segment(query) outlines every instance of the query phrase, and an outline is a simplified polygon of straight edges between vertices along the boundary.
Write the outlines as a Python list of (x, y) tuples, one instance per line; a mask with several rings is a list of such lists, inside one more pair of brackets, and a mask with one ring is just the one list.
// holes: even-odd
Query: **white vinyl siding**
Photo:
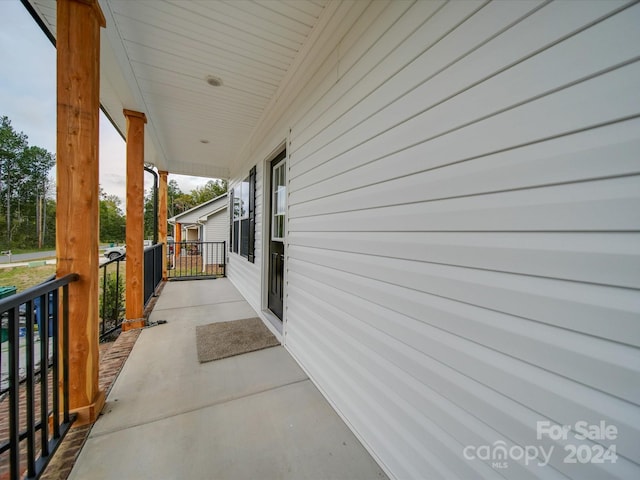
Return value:
[(204, 232), (204, 241), (209, 242), (226, 242), (228, 246), (229, 220), (228, 209), (226, 209), (207, 217), (203, 227)]
[[(507, 2), (434, 1), (344, 2), (317, 41), (315, 53), (279, 97), (244, 157), (245, 165), (258, 163), (257, 204), (262, 204), (262, 163), (285, 127), (291, 128), (288, 167), (288, 221), (286, 235), (285, 345), (384, 468), (394, 478), (640, 478), (640, 98), (640, 4), (607, 1)], [(617, 447), (618, 462), (586, 465), (564, 463), (566, 441), (536, 440), (536, 421), (547, 420), (562, 425), (605, 422), (618, 428), (617, 440), (598, 442)], [(508, 468), (492, 468), (491, 461), (465, 460), (463, 447), (500, 443), (556, 447), (548, 467), (508, 460)], [(254, 306), (260, 305), (261, 278), (258, 248), (264, 231), (260, 215), (256, 218), (256, 266), (231, 258), (231, 277)], [(249, 170), (235, 171), (237, 181)]]

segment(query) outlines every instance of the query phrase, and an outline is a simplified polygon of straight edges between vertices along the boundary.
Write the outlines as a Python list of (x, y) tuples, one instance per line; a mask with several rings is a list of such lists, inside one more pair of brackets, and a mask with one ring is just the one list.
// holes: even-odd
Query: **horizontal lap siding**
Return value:
[[(291, 112), (287, 254), (286, 345), (390, 474), (398, 478), (634, 478), (640, 475), (640, 321), (640, 47), (640, 6), (621, 1), (581, 2), (374, 2), (361, 13), (350, 32), (327, 57), (307, 94)], [(618, 427), (617, 449), (616, 464), (564, 464), (564, 441), (536, 440), (536, 422), (547, 419), (559, 424), (605, 421)], [(507, 469), (491, 469), (491, 463), (463, 459), (465, 445), (492, 445), (499, 440), (507, 444), (556, 446), (549, 467), (510, 462)]]
[(228, 208), (227, 210), (215, 214), (208, 217), (205, 225), (206, 232), (206, 236), (205, 238), (207, 242), (226, 242), (228, 247), (229, 223)]

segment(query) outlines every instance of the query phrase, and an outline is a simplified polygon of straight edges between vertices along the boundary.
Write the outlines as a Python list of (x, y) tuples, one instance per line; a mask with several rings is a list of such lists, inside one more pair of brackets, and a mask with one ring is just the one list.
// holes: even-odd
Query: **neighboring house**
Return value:
[[(211, 203), (172, 218), (186, 239), (227, 239), (229, 277), (391, 478), (640, 478), (640, 23), (640, 3), (617, 1), (456, 1), (136, 2), (101, 0), (106, 17), (101, 100), (106, 113), (124, 130), (123, 108), (135, 108), (149, 117), (146, 151), (161, 171), (229, 178), (229, 194), (230, 216)], [(575, 438), (580, 426), (615, 427), (615, 437)], [(52, 31), (55, 25), (42, 1), (28, 0)], [(228, 217), (220, 238), (204, 225)], [(549, 425), (573, 428), (568, 437), (549, 435)], [(522, 458), (527, 447), (536, 447), (537, 460)], [(556, 449), (545, 464), (538, 448)], [(569, 448), (583, 447), (577, 460)]]
[[(226, 193), (213, 199), (196, 206), (182, 213), (168, 219), (168, 223), (174, 226), (174, 240), (208, 242), (228, 242), (229, 232), (229, 218), (227, 206), (228, 202)], [(179, 228), (180, 233), (176, 232)]]
[(229, 233), (229, 218), (227, 193), (203, 203), (169, 219), (168, 223), (174, 226), (174, 239), (177, 243), (181, 241), (194, 242), (202, 242), (201, 245), (190, 244), (178, 247), (175, 253), (183, 255), (190, 253), (197, 253), (201, 258), (203, 271), (224, 263), (224, 258), (226, 247), (222, 245), (218, 245), (210, 242), (228, 243)]

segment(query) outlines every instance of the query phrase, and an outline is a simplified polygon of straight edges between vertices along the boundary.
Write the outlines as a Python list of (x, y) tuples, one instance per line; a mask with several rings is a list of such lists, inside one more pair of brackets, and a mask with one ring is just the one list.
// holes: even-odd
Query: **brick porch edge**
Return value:
[[(142, 330), (138, 329), (122, 332), (112, 344), (101, 344), (99, 371), (99, 387), (107, 395), (121, 370)], [(91, 424), (70, 429), (42, 476), (41, 480), (66, 480), (71, 472), (76, 459), (90, 432)]]

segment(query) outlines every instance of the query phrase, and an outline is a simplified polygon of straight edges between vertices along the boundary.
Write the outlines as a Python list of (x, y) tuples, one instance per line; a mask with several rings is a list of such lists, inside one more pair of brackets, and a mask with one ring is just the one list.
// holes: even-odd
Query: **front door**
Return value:
[(284, 243), (286, 216), (286, 152), (283, 152), (271, 162), (270, 227), (268, 293), (268, 307), (281, 321), (283, 317), (284, 279)]

